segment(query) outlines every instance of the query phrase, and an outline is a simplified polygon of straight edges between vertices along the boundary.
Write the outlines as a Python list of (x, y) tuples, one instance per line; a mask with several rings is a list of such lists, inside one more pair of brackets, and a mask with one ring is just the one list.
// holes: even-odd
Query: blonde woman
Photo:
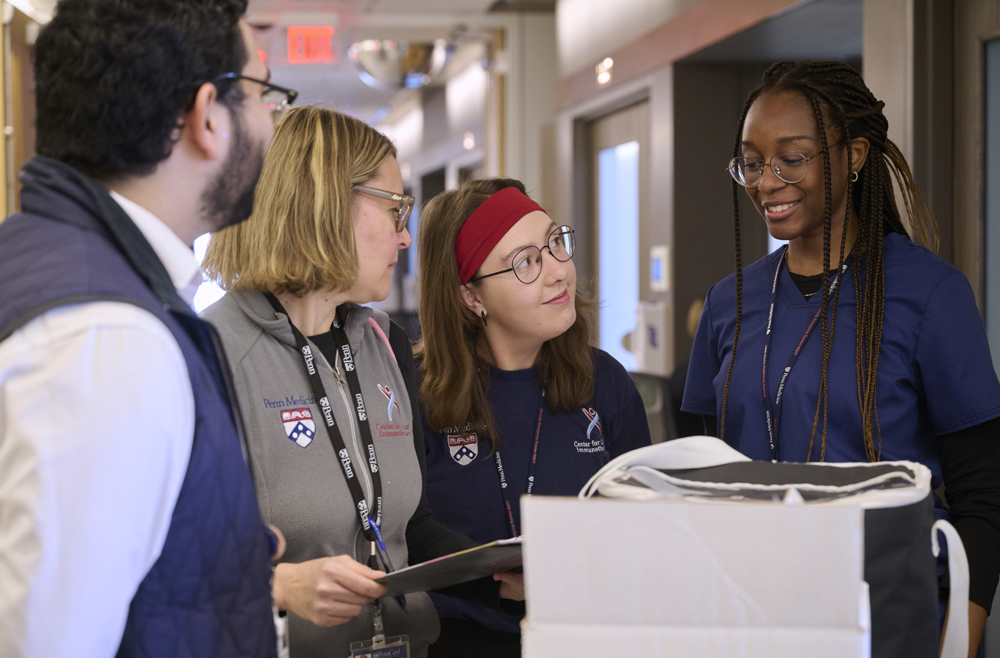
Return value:
[[(309, 106), (292, 109), (278, 127), (264, 166), (251, 219), (213, 236), (204, 267), (229, 293), (204, 313), (219, 329), (234, 376), (262, 513), (287, 537), (287, 549), (274, 574), (273, 593), (277, 607), (288, 612), (291, 653), (298, 658), (349, 655), (351, 642), (371, 640), (381, 622), (386, 636), (408, 635), (411, 656), (423, 656), (438, 632), (437, 616), (427, 594), (381, 599), (386, 588), (373, 581), (387, 571), (474, 546), (473, 542), (436, 524), (427, 509), (423, 489), (424, 447), (419, 425), (414, 423), (416, 403), (412, 352), (405, 333), (382, 313), (358, 305), (387, 298), (397, 251), (412, 242), (405, 226), (413, 200), (404, 194), (393, 146), (384, 136), (362, 122), (329, 110)], [(499, 607), (499, 596), (524, 598), (516, 576), (504, 575), (518, 587), (485, 579), (457, 588), (462, 595)]]
[[(427, 452), (427, 492), (432, 511), (443, 524), (483, 543), (520, 534), (519, 498), (521, 494), (573, 495), (611, 458), (651, 442), (643, 403), (628, 373), (612, 356), (591, 346), (593, 303), (580, 293), (572, 259), (576, 246), (572, 228), (558, 225), (527, 195), (521, 182), (510, 179), (475, 180), (433, 199), (422, 211), (420, 235), (420, 319), (424, 335), (418, 345)], [(442, 635), (431, 651), (431, 656), (516, 656), (520, 654), (519, 618), (445, 596), (433, 597), (442, 619)]]

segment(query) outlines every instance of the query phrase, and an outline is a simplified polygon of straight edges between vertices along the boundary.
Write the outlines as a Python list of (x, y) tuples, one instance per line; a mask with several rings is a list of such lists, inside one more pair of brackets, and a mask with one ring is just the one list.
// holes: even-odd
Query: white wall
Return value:
[[(541, 191), (546, 175), (553, 175), (543, 167), (546, 129), (553, 124), (555, 116), (555, 89), (557, 81), (557, 58), (554, 15), (532, 14), (496, 14), (495, 23), (505, 31), (505, 50), (496, 54), (495, 73), (505, 77), (504, 134), (504, 168), (489, 174), (518, 178), (530, 190)], [(489, 116), (486, 101), (491, 80), (478, 59), (474, 59), (450, 77), (445, 88), (445, 113), (432, 112), (425, 98), (423, 105), (416, 102), (409, 111), (377, 126), (397, 144), (400, 162), (410, 163), (412, 179), (442, 167), (455, 168), (483, 158), (487, 127), (484, 122)], [(476, 146), (470, 152), (461, 143), (467, 131), (475, 134)]]
[(560, 77), (565, 78), (596, 63), (608, 54), (660, 26), (700, 2), (700, 0), (558, 0), (556, 13), (559, 68)]
[[(410, 229), (419, 230), (419, 208), (427, 200), (420, 197), (420, 177), (444, 167), (447, 188), (457, 187), (459, 168), (484, 162), (486, 176), (503, 175), (521, 180), (532, 196), (544, 206), (554, 201), (545, 197), (544, 190), (554, 188), (556, 172), (544, 166), (548, 150), (554, 149), (555, 92), (558, 67), (554, 15), (539, 13), (487, 15), (484, 25), (488, 28), (502, 28), (504, 32), (504, 50), (495, 54), (492, 73), (483, 69), (482, 60), (485, 50), (481, 47), (456, 52), (443, 89), (426, 89), (416, 95), (410, 92), (377, 128), (396, 144), (400, 163), (408, 165), (409, 177), (403, 185), (412, 186), (417, 203)], [(503, 168), (495, 167), (496, 153), (489, 153), (487, 145), (495, 132), (496, 111), (488, 105), (497, 77), (504, 77)], [(404, 283), (401, 300), (391, 299), (385, 308), (414, 308), (413, 280)], [(462, 142), (468, 132), (474, 136), (475, 146), (468, 150)]]

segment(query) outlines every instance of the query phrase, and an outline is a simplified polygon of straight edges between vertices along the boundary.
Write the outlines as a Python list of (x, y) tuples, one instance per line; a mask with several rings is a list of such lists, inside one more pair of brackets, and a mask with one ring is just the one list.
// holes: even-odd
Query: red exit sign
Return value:
[(288, 62), (294, 64), (334, 63), (333, 38), (335, 31), (333, 26), (288, 26), (287, 33)]

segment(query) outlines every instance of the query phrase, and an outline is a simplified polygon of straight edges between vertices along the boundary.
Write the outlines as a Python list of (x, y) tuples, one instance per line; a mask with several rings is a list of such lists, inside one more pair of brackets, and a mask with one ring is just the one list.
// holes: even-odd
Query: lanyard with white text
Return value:
[[(787, 247), (779, 260), (772, 287), (763, 358), (762, 377), (762, 387), (765, 416), (769, 437), (771, 456), (772, 460), (778, 460), (778, 424), (784, 388), (797, 359), (810, 336), (822, 312), (822, 303), (807, 327), (804, 334), (795, 348), (782, 374), (775, 398), (774, 411), (772, 415), (767, 386), (767, 371), (776, 298), (776, 289), (781, 268), (787, 253)], [(830, 283), (830, 295), (834, 294), (840, 278), (847, 271), (853, 250), (843, 262), (839, 272), (835, 275)]]
[[(288, 319), (295, 339), (297, 348), (303, 359), (313, 395), (324, 419), (327, 433), (346, 479), (366, 538), (375, 545), (382, 544), (373, 529), (369, 519), (370, 511), (362, 489), (354, 470), (355, 466), (339, 429), (335, 422), (332, 408), (320, 376), (311, 347), (303, 333)], [(342, 321), (338, 314), (335, 318), (331, 329), (337, 349), (340, 353), (351, 394), (355, 402), (355, 412), (367, 455), (372, 481), (375, 513), (372, 519), (380, 526), (382, 507), (382, 487), (377, 458), (354, 360), (347, 337), (341, 327)], [(268, 292), (267, 297), (275, 311), (287, 315), (280, 302)]]
[[(531, 495), (535, 481), (535, 474), (537, 463), (537, 455), (543, 411), (544, 393), (544, 388), (539, 398), (537, 425), (529, 465), (527, 484), (525, 495)], [(512, 512), (513, 506), (506, 479), (499, 450), (494, 453), (502, 493), (504, 500), (507, 516), (513, 537), (517, 537), (518, 533)]]

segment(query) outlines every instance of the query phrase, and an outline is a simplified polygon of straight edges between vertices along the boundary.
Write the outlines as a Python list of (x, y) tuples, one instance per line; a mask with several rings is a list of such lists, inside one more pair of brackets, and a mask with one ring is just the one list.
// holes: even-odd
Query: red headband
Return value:
[(455, 252), (459, 270), (460, 280), (463, 284), (471, 280), (490, 252), (506, 234), (521, 218), (534, 211), (545, 211), (538, 204), (514, 187), (507, 187), (492, 195), (476, 209), (466, 221), (456, 237)]

